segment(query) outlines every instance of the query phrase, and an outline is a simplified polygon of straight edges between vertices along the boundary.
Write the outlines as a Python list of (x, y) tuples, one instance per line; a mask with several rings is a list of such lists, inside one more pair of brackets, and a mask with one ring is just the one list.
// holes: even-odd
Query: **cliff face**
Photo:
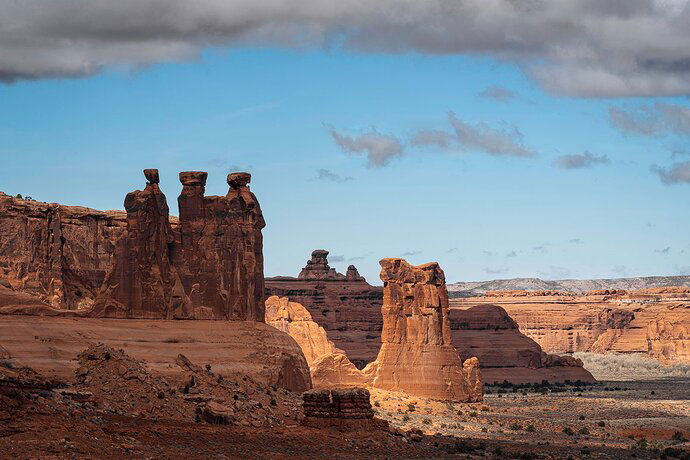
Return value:
[(451, 306), (465, 308), (476, 305), (494, 304), (504, 308), (519, 326), (520, 331), (538, 343), (545, 351), (553, 353), (569, 353), (578, 351), (636, 353), (644, 353), (664, 363), (690, 362), (690, 288), (680, 287), (666, 287), (631, 291), (595, 291), (581, 295), (558, 293), (527, 294), (518, 292), (492, 293), (486, 296), (451, 300)]
[(395, 391), (403, 391), (412, 395), (458, 401), (477, 401), (482, 399), (481, 380), (476, 359), (467, 363), (464, 369), (457, 350), (452, 344), (447, 292), (445, 286), (445, 275), (436, 262), (414, 267), (402, 259), (382, 259), (381, 263), (381, 278), (384, 283), (384, 299), (382, 308), (383, 324), (381, 339), (382, 345), (376, 360), (365, 368), (364, 373), (371, 376), (373, 387)]
[(112, 263), (115, 244), (124, 234), (126, 229), (126, 213), (119, 211), (99, 211), (82, 207), (64, 206), (14, 198), (0, 193), (0, 280), (8, 287), (35, 296), (37, 302), (44, 302), (54, 307), (73, 309), (85, 309), (90, 307)]
[(290, 277), (266, 278), (266, 296), (288, 297), (292, 301), (301, 304), (309, 311), (316, 322), (328, 332), (329, 339), (339, 348), (345, 351), (349, 358), (361, 368), (376, 358), (380, 347), (380, 334), (383, 324), (381, 314), (383, 294), (382, 288), (369, 285), (359, 274), (354, 266), (350, 266), (346, 275), (338, 273), (328, 265), (327, 256), (329, 251), (315, 250), (298, 278)]
[(449, 315), (453, 341), (463, 360), (477, 356), (482, 369), (482, 374), (486, 382), (502, 382), (506, 380), (515, 383), (540, 382), (545, 379), (554, 382), (561, 382), (566, 380), (591, 382), (595, 380), (590, 373), (582, 367), (582, 362), (571, 357), (552, 355), (543, 352), (538, 343), (521, 333), (516, 322), (508, 315), (504, 309), (496, 305), (484, 304), (464, 309), (452, 308)]

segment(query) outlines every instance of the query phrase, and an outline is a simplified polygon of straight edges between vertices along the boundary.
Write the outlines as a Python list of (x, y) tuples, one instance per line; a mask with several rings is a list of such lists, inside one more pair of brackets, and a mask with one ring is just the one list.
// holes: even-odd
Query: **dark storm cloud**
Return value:
[(364, 1), (286, 0), (196, 0), (116, 0), (0, 0), (0, 77), (6, 81), (52, 77), (81, 77), (96, 73), (107, 67), (137, 67), (163, 61), (194, 59), (206, 46), (227, 47), (258, 45), (306, 48), (341, 48), (355, 52), (398, 53), (411, 51), (431, 55), (481, 55), (515, 63), (546, 89), (561, 94), (590, 97), (681, 95), (690, 94), (690, 10), (686, 0), (394, 0)]

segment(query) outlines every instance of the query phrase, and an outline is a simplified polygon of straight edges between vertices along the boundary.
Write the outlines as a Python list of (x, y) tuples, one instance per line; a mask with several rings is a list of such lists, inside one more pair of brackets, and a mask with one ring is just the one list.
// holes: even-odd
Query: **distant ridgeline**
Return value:
[(482, 295), (489, 291), (525, 290), (530, 291), (565, 291), (580, 294), (588, 291), (605, 289), (626, 290), (636, 290), (650, 288), (672, 286), (690, 286), (690, 276), (652, 276), (646, 277), (581, 280), (544, 280), (537, 278), (520, 278), (497, 280), (453, 283), (447, 285), (450, 297), (472, 297)]

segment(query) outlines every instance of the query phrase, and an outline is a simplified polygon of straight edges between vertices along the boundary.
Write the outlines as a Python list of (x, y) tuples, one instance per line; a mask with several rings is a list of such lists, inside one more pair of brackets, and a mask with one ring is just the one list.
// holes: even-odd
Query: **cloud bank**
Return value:
[(206, 47), (232, 47), (255, 45), (302, 48), (340, 48), (352, 52), (391, 53), (415, 52), (430, 55), (480, 55), (515, 63), (544, 88), (558, 94), (591, 97), (649, 96), (690, 94), (690, 8), (687, 0), (380, 0), (371, 3), (358, 0), (327, 1), (323, 0), (199, 0), (192, 2), (180, 0), (53, 0), (1, 0), (0, 5), (0, 77), (5, 81), (54, 77), (77, 77), (91, 75), (111, 66), (136, 67), (160, 62), (193, 59)]
[(333, 128), (330, 131), (332, 137), (338, 146), (345, 152), (356, 155), (366, 154), (368, 165), (371, 167), (379, 167), (386, 166), (392, 158), (402, 156), (403, 152), (403, 145), (395, 136), (382, 134), (372, 128), (372, 129), (357, 136), (353, 136), (340, 133)]
[(587, 151), (582, 154), (563, 155), (557, 158), (554, 165), (563, 169), (579, 169), (590, 168), (599, 164), (607, 164), (611, 162), (606, 155), (594, 155)]

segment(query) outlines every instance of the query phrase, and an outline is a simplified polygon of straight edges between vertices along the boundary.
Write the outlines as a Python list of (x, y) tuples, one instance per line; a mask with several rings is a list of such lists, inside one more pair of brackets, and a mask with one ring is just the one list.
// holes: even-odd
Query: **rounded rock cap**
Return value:
[(227, 182), (230, 187), (234, 189), (247, 186), (251, 181), (251, 174), (246, 172), (234, 172), (227, 175)]
[(179, 179), (181, 183), (185, 186), (205, 186), (207, 181), (208, 173), (201, 171), (185, 171), (179, 173)]
[(158, 169), (152, 169), (144, 169), (144, 171), (143, 172), (149, 184), (158, 184), (159, 182), (159, 173)]

